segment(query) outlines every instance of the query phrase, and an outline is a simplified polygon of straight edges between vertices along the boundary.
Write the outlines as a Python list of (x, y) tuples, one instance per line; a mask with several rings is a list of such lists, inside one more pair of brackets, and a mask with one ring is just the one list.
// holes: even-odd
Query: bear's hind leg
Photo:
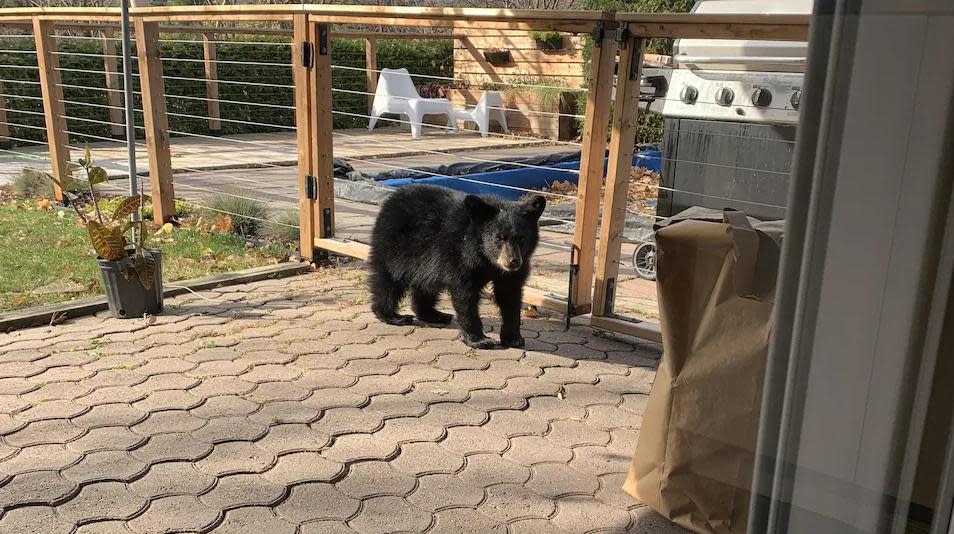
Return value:
[(378, 270), (372, 273), (370, 282), (372, 297), (372, 311), (379, 320), (388, 324), (399, 325), (409, 325), (413, 323), (413, 316), (397, 314), (397, 310), (405, 291), (404, 285), (394, 279), (386, 272)]
[(452, 315), (438, 311), (435, 307), (438, 297), (436, 295), (415, 287), (412, 291), (412, 308), (418, 319), (425, 323), (445, 325), (449, 323), (453, 319)]

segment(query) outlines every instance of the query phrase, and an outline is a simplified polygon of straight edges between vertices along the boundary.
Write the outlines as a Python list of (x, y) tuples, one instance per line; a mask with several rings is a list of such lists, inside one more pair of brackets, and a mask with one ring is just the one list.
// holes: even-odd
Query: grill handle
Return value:
[(677, 64), (754, 64), (763, 65), (767, 64), (778, 65), (805, 65), (806, 61), (806, 57), (786, 57), (780, 56), (776, 57), (766, 56), (762, 57), (758, 56), (693, 56), (682, 54), (674, 55), (674, 59)]

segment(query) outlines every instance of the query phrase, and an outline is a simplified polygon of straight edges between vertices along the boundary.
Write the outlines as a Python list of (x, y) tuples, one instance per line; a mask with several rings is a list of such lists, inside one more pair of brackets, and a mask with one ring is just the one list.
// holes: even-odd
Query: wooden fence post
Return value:
[(596, 316), (612, 316), (616, 283), (618, 275), (629, 185), (631, 179), (635, 140), (638, 127), (638, 119), (643, 46), (643, 38), (631, 39), (621, 51), (620, 55), (607, 174), (603, 205), (593, 299), (592, 314)]
[(330, 25), (325, 23), (313, 23), (315, 27), (314, 32), (314, 107), (312, 132), (314, 136), (312, 145), (314, 153), (314, 175), (317, 179), (316, 196), (316, 224), (319, 238), (333, 238), (335, 229), (334, 194), (333, 136), (331, 46), (332, 38)]
[(367, 83), (367, 92), (372, 94), (368, 94), (368, 105), (369, 115), (372, 107), (377, 85), (377, 40), (368, 37), (365, 41), (366, 69)]
[(105, 81), (107, 90), (106, 94), (109, 116), (111, 137), (125, 140), (126, 136), (124, 127), (125, 121), (122, 108), (122, 90), (119, 83), (118, 66), (115, 41), (113, 39), (113, 32), (105, 29), (102, 33), (104, 56)]
[(316, 234), (315, 227), (315, 201), (311, 194), (314, 185), (312, 181), (314, 164), (313, 135), (312, 130), (314, 110), (314, 99), (313, 68), (305, 64), (306, 50), (314, 45), (313, 27), (308, 21), (307, 14), (295, 14), (293, 24), (293, 71), (295, 90), (295, 111), (298, 158), (300, 249), (302, 257), (310, 261), (314, 260), (314, 251)]
[(0, 82), (0, 149), (8, 149), (12, 148), (13, 144), (11, 139), (9, 139), (10, 133), (9, 125), (7, 123), (6, 102), (2, 94), (3, 92), (3, 84)]
[(207, 33), (203, 33), (202, 37), (203, 41), (204, 60), (207, 96), (207, 111), (209, 119), (209, 129), (211, 134), (216, 135), (221, 134), (221, 128), (218, 84), (217, 80), (216, 43), (210, 37), (215, 37)]
[[(53, 36), (54, 28), (53, 21), (33, 18), (33, 29), (46, 126), (48, 147), (50, 155), (53, 176), (64, 186), (68, 185), (72, 180), (69, 164), (70, 156), (66, 121), (58, 58), (56, 54), (56, 43)], [(63, 191), (58, 187), (54, 187), (54, 196), (59, 201), (63, 201)]]
[(598, 33), (603, 34), (594, 42), (589, 71), (589, 87), (586, 99), (586, 107), (579, 176), (574, 235), (572, 243), (578, 263), (573, 275), (573, 291), (569, 298), (573, 305), (572, 314), (583, 314), (591, 310), (591, 302), (596, 238), (606, 146), (606, 136), (609, 125), (610, 98), (612, 89), (617, 46), (610, 30), (601, 24)]
[(160, 50), (158, 22), (145, 21), (137, 17), (134, 21), (138, 57), (146, 142), (149, 160), (149, 171), (154, 217), (154, 223), (161, 224), (171, 219), (175, 214), (173, 181), (168, 124)]

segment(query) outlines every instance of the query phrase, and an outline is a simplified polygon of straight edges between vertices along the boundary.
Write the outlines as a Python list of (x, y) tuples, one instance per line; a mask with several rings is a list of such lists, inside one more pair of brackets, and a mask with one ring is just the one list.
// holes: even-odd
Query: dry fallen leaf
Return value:
[(22, 305), (25, 301), (25, 297), (21, 295), (17, 295), (11, 300), (11, 304), (14, 306), (18, 306)]
[(71, 265), (67, 265), (64, 270), (65, 270), (66, 273), (71, 273), (73, 272), (73, 268)]
[(211, 229), (213, 232), (222, 233), (226, 233), (231, 232), (233, 228), (232, 219), (230, 215), (224, 214), (218, 214), (215, 219), (215, 221)]
[(535, 318), (539, 317), (538, 309), (534, 308), (528, 308), (524, 310), (523, 311), (523, 316), (527, 318)]
[(50, 200), (45, 198), (37, 201), (36, 204), (37, 209), (46, 210), (51, 209), (52, 205)]

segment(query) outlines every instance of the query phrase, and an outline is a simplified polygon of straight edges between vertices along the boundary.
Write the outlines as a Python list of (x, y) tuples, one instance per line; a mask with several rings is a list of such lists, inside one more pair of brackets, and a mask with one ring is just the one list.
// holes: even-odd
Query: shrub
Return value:
[(13, 191), (17, 196), (29, 198), (52, 198), (53, 194), (53, 184), (44, 173), (28, 168), (24, 168), (14, 178), (12, 185)]
[(270, 241), (281, 244), (296, 243), (300, 240), (300, 225), (299, 212), (296, 210), (287, 210), (275, 214), (265, 225), (263, 231), (264, 237)]
[(253, 198), (254, 192), (237, 189), (233, 189), (210, 195), (201, 203), (207, 210), (206, 217), (213, 221), (219, 214), (228, 215), (231, 219), (232, 232), (244, 237), (253, 237), (259, 235), (263, 226), (263, 221), (267, 219), (268, 209), (265, 202)]
[(539, 103), (542, 108), (551, 108), (558, 104), (561, 98), (564, 96), (566, 85), (564, 81), (560, 79), (546, 76), (515, 76), (510, 83), (514, 84), (504, 88), (504, 92), (508, 94), (536, 94), (539, 98)]

